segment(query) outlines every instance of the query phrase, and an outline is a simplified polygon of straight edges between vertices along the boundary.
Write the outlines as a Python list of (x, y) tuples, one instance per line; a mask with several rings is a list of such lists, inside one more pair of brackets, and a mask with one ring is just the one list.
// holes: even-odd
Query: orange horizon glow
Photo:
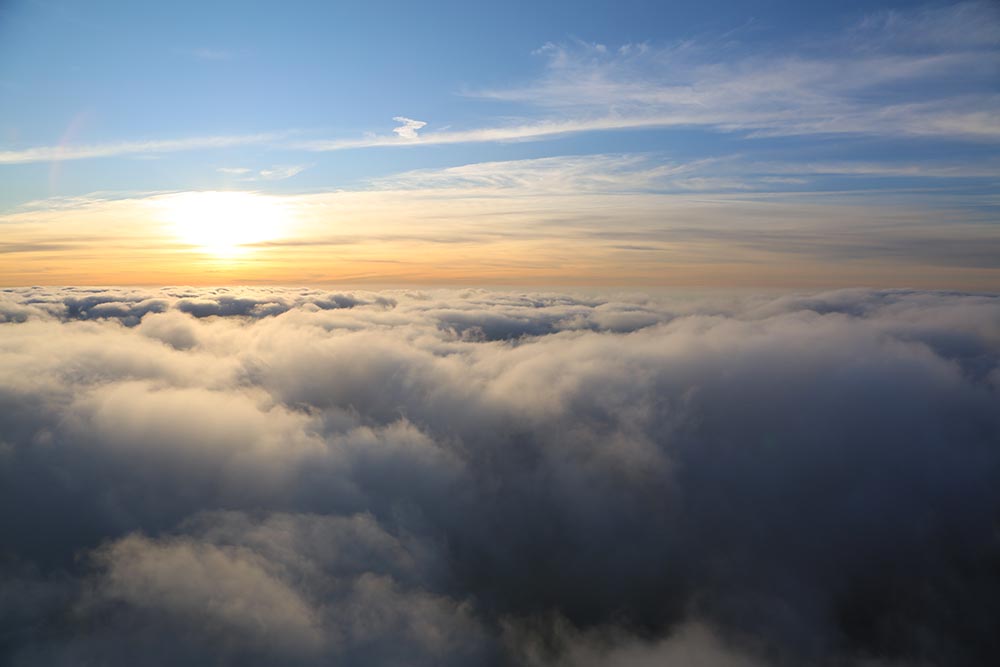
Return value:
[[(542, 193), (500, 198), (488, 191), (431, 190), (426, 192), (399, 189), (351, 191), (281, 196), (245, 191), (190, 191), (115, 199), (52, 200), (0, 217), (6, 232), (0, 269), (1, 285), (222, 285), (246, 283), (297, 284), (345, 283), (379, 285), (530, 285), (728, 287), (836, 287), (858, 285), (994, 290), (1000, 287), (1000, 271), (986, 267), (894, 261), (877, 257), (843, 260), (836, 257), (837, 244), (931, 242), (933, 227), (912, 225), (900, 236), (898, 220), (906, 216), (933, 216), (933, 212), (741, 198), (702, 199), (688, 196), (641, 194), (628, 197), (584, 193), (554, 197)], [(800, 252), (782, 236), (790, 229), (810, 242), (809, 253)], [(617, 221), (628, 222), (630, 233), (616, 236)], [(961, 240), (962, 227), (953, 223), (947, 234)]]

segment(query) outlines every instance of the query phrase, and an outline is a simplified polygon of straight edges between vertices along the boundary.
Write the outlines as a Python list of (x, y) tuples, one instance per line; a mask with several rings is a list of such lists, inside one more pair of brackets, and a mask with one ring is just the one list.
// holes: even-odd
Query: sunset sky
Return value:
[(22, 667), (981, 667), (1000, 663), (1000, 2), (721, 0), (136, 1), (0, 0), (0, 666)]
[(0, 285), (363, 284), (839, 287), (844, 286), (1000, 289), (1000, 10), (995, 3), (591, 2), (282, 3), (79, 3), (14, 1), (0, 4)]

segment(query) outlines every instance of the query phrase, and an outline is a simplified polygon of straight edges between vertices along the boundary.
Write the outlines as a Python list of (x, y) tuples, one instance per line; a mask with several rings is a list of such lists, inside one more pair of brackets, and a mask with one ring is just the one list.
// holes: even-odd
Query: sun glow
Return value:
[(162, 208), (162, 218), (170, 227), (171, 233), (184, 242), (196, 246), (203, 252), (222, 257), (230, 257), (247, 253), (253, 244), (273, 239), (282, 235), (287, 229), (291, 220), (291, 214), (286, 205), (277, 198), (248, 192), (224, 191), (207, 191), (182, 193), (161, 198), (158, 203)]

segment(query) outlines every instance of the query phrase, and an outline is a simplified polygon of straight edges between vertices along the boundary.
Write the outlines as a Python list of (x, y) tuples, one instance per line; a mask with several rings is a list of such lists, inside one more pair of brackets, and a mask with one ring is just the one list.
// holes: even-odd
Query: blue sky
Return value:
[[(916, 270), (927, 247), (955, 239), (957, 251), (1000, 248), (996, 233), (1000, 130), (1000, 11), (994, 3), (609, 2), (485, 3), (449, 2), (284, 3), (279, 6), (237, 3), (13, 2), (0, 4), (0, 208), (8, 225), (24, 223), (23, 210), (65, 209), (67, 200), (102, 200), (177, 192), (233, 190), (284, 196), (406, 188), (420, 190), (495, 187), (521, 195), (542, 182), (551, 196), (591, 193), (618, 196), (677, 195), (817, 205), (867, 204), (912, 230), (901, 248), (853, 241), (849, 252), (906, 256)], [(992, 271), (999, 268), (973, 251), (968, 260)], [(910, 211), (939, 211), (937, 218), (907, 219)], [(19, 241), (30, 240), (31, 231), (18, 226)]]

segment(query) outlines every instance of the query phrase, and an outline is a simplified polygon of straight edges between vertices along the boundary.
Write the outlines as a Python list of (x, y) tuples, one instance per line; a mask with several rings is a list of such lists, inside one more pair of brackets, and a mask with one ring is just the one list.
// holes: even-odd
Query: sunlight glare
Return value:
[(248, 252), (250, 245), (273, 239), (281, 235), (286, 229), (291, 217), (287, 207), (279, 198), (250, 192), (226, 191), (183, 192), (160, 199), (165, 221), (170, 225), (172, 233), (184, 242), (196, 246), (204, 252), (221, 257), (230, 257)]

